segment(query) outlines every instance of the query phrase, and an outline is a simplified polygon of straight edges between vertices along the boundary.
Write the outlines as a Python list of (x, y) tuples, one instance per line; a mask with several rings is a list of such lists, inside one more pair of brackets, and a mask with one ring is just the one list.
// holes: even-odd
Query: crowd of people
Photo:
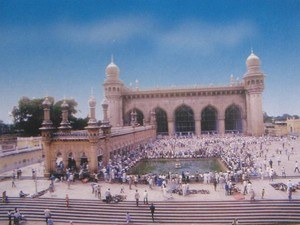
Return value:
[[(200, 174), (190, 174), (190, 177), (197, 177), (204, 181), (212, 182), (215, 178), (219, 180), (221, 174), (226, 180), (230, 180), (236, 182), (248, 179), (254, 177), (259, 177), (264, 178), (268, 177), (271, 179), (276, 175), (282, 174), (286, 177), (286, 172), (284, 167), (280, 167), (280, 158), (284, 154), (288, 156), (294, 154), (294, 148), (291, 144), (291, 139), (287, 137), (271, 137), (267, 136), (263, 137), (229, 136), (223, 137), (214, 135), (212, 136), (181, 136), (163, 137), (153, 142), (138, 146), (136, 149), (124, 151), (111, 156), (109, 164), (106, 167), (100, 168), (105, 180), (109, 182), (114, 181), (124, 182), (139, 179), (134, 176), (128, 175), (128, 171), (142, 159), (155, 159), (166, 158), (170, 159), (189, 158), (220, 158), (228, 169), (222, 173), (218, 173)], [(269, 153), (269, 149), (272, 142), (279, 142), (283, 145), (281, 149), (276, 150), (276, 155)], [(297, 164), (295, 161), (295, 173), (298, 169)], [(273, 161), (279, 160), (275, 167)], [(156, 174), (162, 176), (168, 176), (168, 174)]]

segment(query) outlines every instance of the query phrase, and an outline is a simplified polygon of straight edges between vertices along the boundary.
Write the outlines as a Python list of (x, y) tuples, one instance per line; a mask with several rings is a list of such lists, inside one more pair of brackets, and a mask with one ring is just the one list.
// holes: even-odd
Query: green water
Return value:
[[(207, 158), (203, 159), (151, 159), (143, 160), (139, 162), (136, 166), (130, 169), (129, 174), (137, 174), (141, 175), (150, 173), (161, 174), (166, 174), (170, 172), (173, 174), (176, 173), (180, 174), (183, 172), (189, 171), (190, 174), (195, 174), (196, 172), (203, 173), (213, 171), (224, 171), (224, 166), (220, 163), (218, 159), (214, 158)], [(181, 167), (176, 169), (175, 165), (180, 163)]]

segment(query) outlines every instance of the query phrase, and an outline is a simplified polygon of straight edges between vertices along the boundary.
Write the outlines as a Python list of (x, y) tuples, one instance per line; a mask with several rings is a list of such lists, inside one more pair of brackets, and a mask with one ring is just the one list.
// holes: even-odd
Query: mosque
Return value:
[(183, 88), (174, 88), (156, 89), (140, 90), (138, 86), (135, 88), (127, 88), (119, 78), (119, 69), (117, 65), (112, 62), (106, 67), (106, 79), (103, 85), (104, 86), (105, 96), (108, 102), (108, 108), (109, 120), (112, 126), (117, 127), (126, 125), (130, 125), (132, 113), (136, 114), (138, 125), (144, 125), (149, 123), (152, 114), (155, 114), (157, 126), (156, 130), (158, 134), (193, 133), (197, 135), (209, 133), (215, 133), (222, 134), (236, 132), (245, 134), (258, 136), (263, 134), (264, 130), (263, 122), (262, 99), (262, 94), (264, 87), (264, 75), (260, 69), (260, 59), (252, 52), (246, 61), (247, 70), (244, 75), (243, 82), (235, 81), (232, 75), (229, 85), (200, 87), (194, 86)]
[(260, 69), (260, 59), (252, 51), (246, 62), (246, 71), (241, 82), (237, 81), (231, 76), (229, 85), (219, 86), (202, 86), (159, 88), (141, 90), (137, 84), (135, 88), (125, 86), (119, 77), (120, 73), (119, 67), (112, 61), (106, 68), (106, 78), (103, 84), (104, 88), (105, 98), (102, 103), (103, 119), (99, 125), (95, 117), (96, 113), (96, 101), (92, 95), (89, 101), (90, 112), (88, 125), (84, 131), (73, 131), (68, 120), (68, 105), (65, 101), (61, 106), (62, 110), (62, 121), (56, 133), (50, 118), (51, 104), (47, 97), (43, 102), (44, 112), (44, 120), (41, 127), (42, 141), (45, 154), (45, 177), (56, 170), (58, 163), (68, 167), (88, 163), (90, 170), (96, 172), (99, 165), (106, 165), (113, 154), (119, 154), (136, 148), (140, 145), (156, 138), (157, 135), (192, 134), (198, 135), (205, 134), (216, 134), (223, 135), (227, 133), (236, 133), (257, 136), (263, 135), (264, 131), (262, 104), (262, 93), (264, 89), (264, 75)]

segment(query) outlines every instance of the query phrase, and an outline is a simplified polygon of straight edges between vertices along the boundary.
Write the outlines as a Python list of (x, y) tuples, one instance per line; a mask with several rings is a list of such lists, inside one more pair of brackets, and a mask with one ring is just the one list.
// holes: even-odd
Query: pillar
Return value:
[(168, 122), (168, 127), (169, 135), (174, 135), (175, 131), (175, 128), (174, 119), (169, 119)]
[(219, 134), (223, 136), (225, 133), (225, 118), (223, 117), (219, 117), (218, 120), (218, 130)]
[(201, 135), (201, 120), (200, 119), (196, 119), (195, 122), (195, 134), (197, 135)]
[(90, 148), (90, 156), (89, 167), (91, 172), (97, 172), (98, 168), (97, 153), (97, 144), (95, 143), (91, 143)]

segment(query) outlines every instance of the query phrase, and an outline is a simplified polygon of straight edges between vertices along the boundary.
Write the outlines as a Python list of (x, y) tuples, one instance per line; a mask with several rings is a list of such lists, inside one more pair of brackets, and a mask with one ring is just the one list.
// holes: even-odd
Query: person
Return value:
[(295, 165), (295, 167), (294, 172), (298, 171), (299, 174), (300, 172), (300, 171), (298, 167), (298, 162), (296, 160)]
[(98, 199), (101, 199), (101, 187), (98, 183), (97, 187), (98, 197), (97, 195)]
[(250, 201), (254, 201), (255, 199), (255, 193), (253, 189), (251, 189), (249, 193), (250, 193)]
[(139, 204), (139, 202), (140, 194), (138, 192), (138, 190), (136, 190), (135, 194), (134, 198), (135, 197), (136, 202), (136, 206), (140, 205)]
[(49, 188), (50, 193), (53, 193), (54, 191), (54, 184), (52, 183), (50, 183)]
[(7, 203), (8, 202), (7, 199), (6, 191), (3, 191), (2, 196), (2, 201), (3, 203)]
[(45, 221), (46, 219), (46, 224), (48, 224), (48, 221), (51, 217), (51, 211), (49, 209), (45, 209), (44, 211)]
[(26, 194), (21, 190), (20, 189), (19, 196), (20, 198), (24, 198), (29, 195), (27, 194)]
[(17, 179), (21, 179), (22, 171), (21, 169), (17, 169)]
[(111, 196), (110, 189), (109, 187), (108, 189), (105, 193), (105, 197), (106, 203), (109, 203), (110, 201)]
[(65, 197), (66, 201), (66, 207), (69, 208), (70, 207), (69, 202), (69, 197), (67, 193), (66, 195), (66, 199)]
[(144, 204), (148, 204), (148, 194), (147, 190), (145, 190), (144, 195)]
[(261, 199), (264, 199), (265, 191), (265, 189), (262, 189), (261, 195)]
[(273, 162), (271, 158), (269, 161), (269, 165), (271, 169), (272, 168)]
[(154, 221), (154, 217), (155, 207), (153, 203), (151, 203), (150, 210), (152, 218), (153, 223)]
[(36, 172), (34, 168), (32, 168), (32, 179), (35, 179), (36, 177)]
[(124, 190), (124, 185), (122, 183), (120, 191), (121, 195), (123, 193), (125, 193)]
[(214, 179), (213, 182), (214, 189), (216, 192), (217, 184), (217, 179)]
[(126, 214), (126, 224), (129, 224), (131, 221), (131, 217), (128, 211)]
[(12, 188), (14, 188), (15, 187), (16, 188), (15, 180), (14, 176), (13, 178), (12, 176)]
[(238, 225), (238, 219), (235, 218), (232, 223), (232, 225)]
[(21, 219), (21, 215), (18, 209), (19, 208), (15, 208), (15, 212), (13, 213), (14, 221), (14, 225), (19, 225), (20, 219)]
[(8, 219), (9, 225), (12, 225), (12, 218), (13, 214), (11, 210), (9, 210), (7, 214), (8, 215)]
[(50, 217), (47, 222), (47, 225), (54, 225), (54, 223), (52, 219)]
[(282, 176), (283, 178), (287, 178), (286, 177), (285, 167), (283, 166), (281, 170)]
[(288, 200), (291, 201), (292, 199), (292, 188), (288, 188)]

